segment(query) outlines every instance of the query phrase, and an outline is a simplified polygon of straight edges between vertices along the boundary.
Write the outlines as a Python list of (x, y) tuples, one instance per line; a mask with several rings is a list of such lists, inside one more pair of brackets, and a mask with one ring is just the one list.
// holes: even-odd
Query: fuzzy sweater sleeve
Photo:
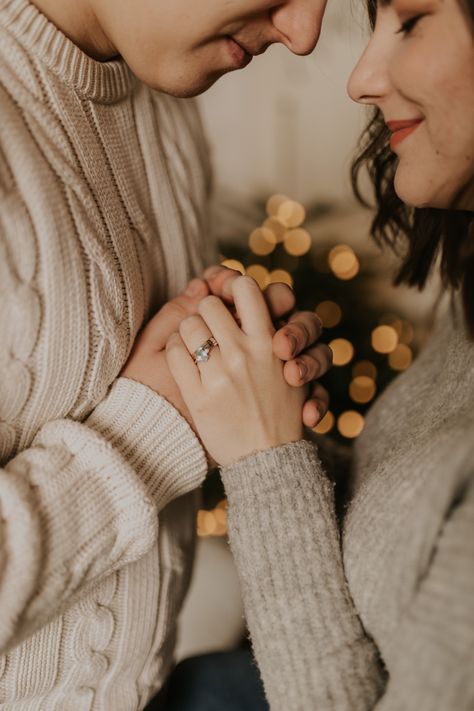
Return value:
[(83, 591), (111, 572), (143, 556), (156, 543), (159, 511), (170, 501), (196, 487), (204, 477), (207, 469), (205, 454), (188, 424), (169, 403), (141, 384), (119, 377), (106, 397), (84, 423), (62, 420), (50, 422), (41, 428), (30, 446), (0, 468), (0, 652), (4, 653), (45, 624)]
[[(325, 475), (315, 446), (302, 442), (257, 454), (224, 469), (222, 474), (229, 500), (230, 541), (241, 579), (245, 607), (255, 655), (272, 711), (302, 711), (310, 708), (328, 711), (407, 711), (415, 709), (445, 711), (449, 708), (466, 711), (472, 707), (473, 689), (469, 667), (473, 647), (473, 549), (473, 498), (471, 493), (446, 524), (428, 574), (422, 582), (401, 629), (397, 631), (396, 648), (392, 660), (381, 660), (377, 647), (364, 631), (346, 582), (335, 510), (333, 487)], [(448, 579), (456, 579), (456, 585), (445, 586)]]

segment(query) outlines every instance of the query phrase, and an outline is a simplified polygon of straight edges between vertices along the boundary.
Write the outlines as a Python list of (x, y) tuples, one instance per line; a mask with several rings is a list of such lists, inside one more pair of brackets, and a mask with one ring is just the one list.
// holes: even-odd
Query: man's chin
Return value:
[(193, 80), (185, 79), (176, 79), (165, 84), (156, 82), (146, 82), (152, 88), (178, 98), (192, 98), (200, 95), (204, 93), (210, 88), (223, 76), (235, 70), (231, 69), (227, 69), (210, 73), (202, 77), (197, 77)]

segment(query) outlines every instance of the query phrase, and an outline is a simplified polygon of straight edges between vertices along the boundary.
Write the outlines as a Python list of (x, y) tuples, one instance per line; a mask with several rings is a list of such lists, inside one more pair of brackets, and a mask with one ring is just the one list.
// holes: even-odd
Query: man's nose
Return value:
[(271, 16), (272, 24), (279, 34), (279, 42), (283, 43), (292, 53), (299, 55), (307, 55), (313, 51), (318, 41), (327, 0), (288, 0), (272, 11)]

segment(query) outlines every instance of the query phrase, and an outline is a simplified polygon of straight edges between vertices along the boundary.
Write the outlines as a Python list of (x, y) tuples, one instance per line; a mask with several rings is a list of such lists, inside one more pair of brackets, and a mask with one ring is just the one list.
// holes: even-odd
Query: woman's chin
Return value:
[[(458, 180), (440, 182), (432, 179), (427, 176), (423, 178), (408, 174), (399, 168), (395, 176), (394, 187), (397, 195), (403, 203), (412, 208), (457, 209), (470, 209), (463, 206), (458, 205), (459, 196), (463, 193), (463, 188), (459, 187), (459, 183), (465, 184)], [(472, 205), (472, 195), (470, 202)]]

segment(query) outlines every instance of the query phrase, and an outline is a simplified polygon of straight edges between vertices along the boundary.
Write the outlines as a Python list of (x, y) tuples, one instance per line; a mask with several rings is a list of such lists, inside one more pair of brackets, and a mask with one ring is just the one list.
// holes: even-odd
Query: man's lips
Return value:
[(386, 123), (392, 134), (390, 145), (393, 151), (396, 146), (414, 131), (423, 122), (424, 118), (419, 118), (417, 119), (413, 119), (393, 121), (387, 121)]
[(251, 53), (236, 40), (232, 36), (228, 36), (228, 44), (230, 53), (235, 64), (236, 68), (242, 68), (249, 64), (253, 57)]

